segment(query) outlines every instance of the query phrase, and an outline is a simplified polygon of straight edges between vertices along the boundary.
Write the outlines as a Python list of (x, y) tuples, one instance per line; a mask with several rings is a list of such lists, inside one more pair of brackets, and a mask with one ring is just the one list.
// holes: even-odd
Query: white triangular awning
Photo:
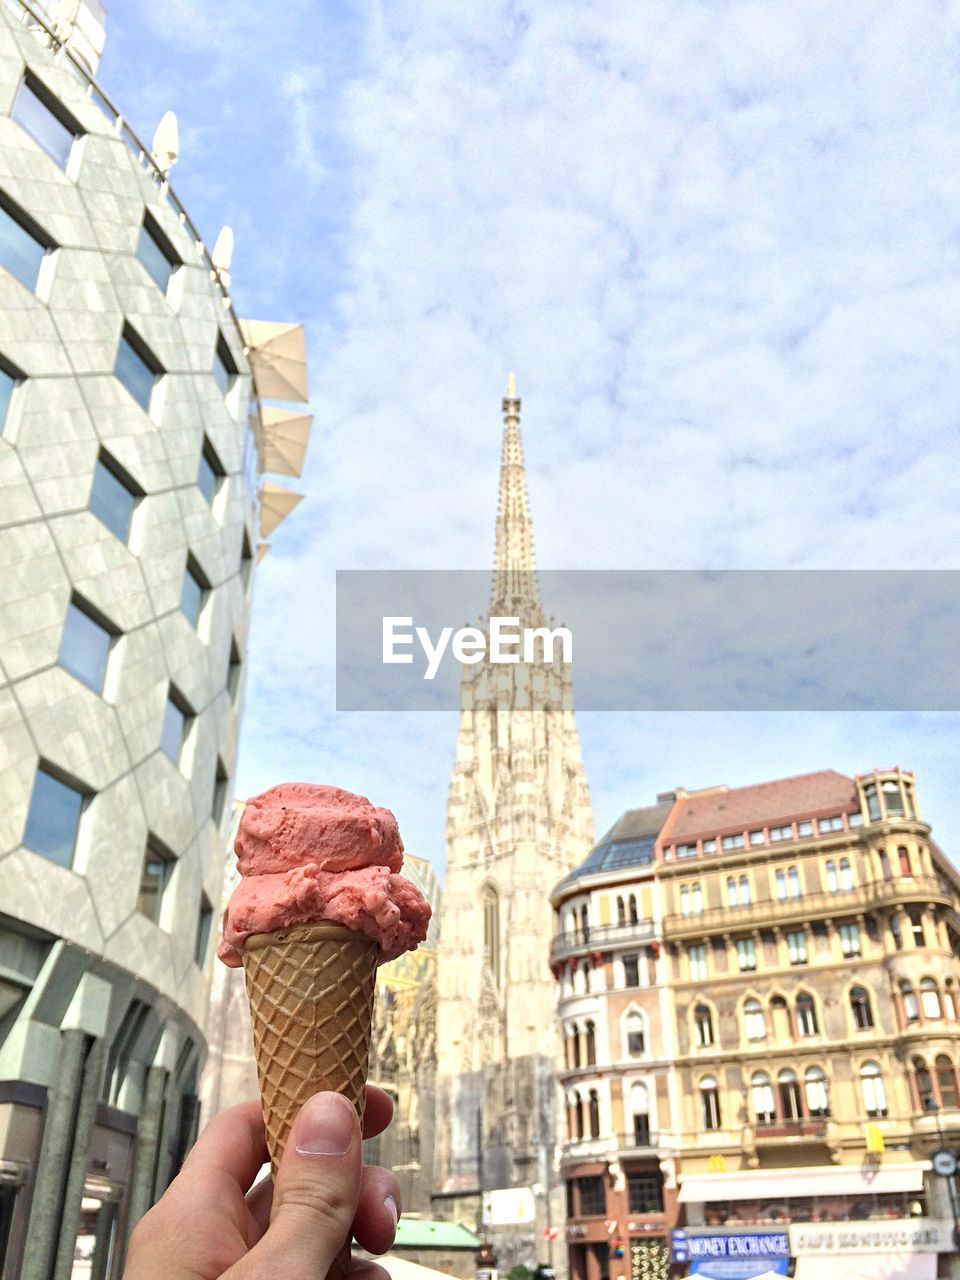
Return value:
[(450, 1273), (444, 1273), (411, 1261), (393, 1254), (376, 1257), (376, 1263), (385, 1268), (393, 1280), (451, 1280)]
[(297, 477), (301, 476), (313, 421), (312, 416), (296, 414), (274, 406), (264, 405), (261, 409), (261, 419), (263, 426), (264, 449), (263, 470)]
[(271, 481), (264, 481), (259, 491), (260, 507), (260, 534), (262, 538), (268, 538), (280, 524), (302, 500), (304, 495), (293, 491)]
[(240, 324), (258, 397), (288, 401), (305, 402), (308, 398), (305, 333), (303, 324), (284, 322), (241, 320)]

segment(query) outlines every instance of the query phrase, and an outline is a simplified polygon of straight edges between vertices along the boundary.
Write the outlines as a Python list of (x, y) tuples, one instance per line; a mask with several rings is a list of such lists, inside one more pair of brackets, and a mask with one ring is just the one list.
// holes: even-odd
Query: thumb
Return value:
[(362, 1159), (360, 1125), (357, 1111), (347, 1098), (333, 1092), (320, 1092), (308, 1100), (295, 1119), (277, 1174), (271, 1222), (265, 1235), (244, 1261), (243, 1275), (257, 1278), (281, 1275), (287, 1280), (316, 1280), (325, 1276), (335, 1258), (348, 1239), (359, 1198)]

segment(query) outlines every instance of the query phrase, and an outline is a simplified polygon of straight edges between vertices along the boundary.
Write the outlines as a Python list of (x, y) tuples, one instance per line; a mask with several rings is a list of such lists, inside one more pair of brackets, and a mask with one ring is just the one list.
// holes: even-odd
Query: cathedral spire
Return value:
[(504, 423), (495, 547), (495, 570), (490, 613), (495, 616), (518, 616), (522, 621), (539, 620), (542, 616), (538, 598), (533, 549), (532, 523), (530, 515), (520, 429), (521, 400), (517, 394), (515, 377), (512, 373), (508, 375), (507, 391), (502, 403)]

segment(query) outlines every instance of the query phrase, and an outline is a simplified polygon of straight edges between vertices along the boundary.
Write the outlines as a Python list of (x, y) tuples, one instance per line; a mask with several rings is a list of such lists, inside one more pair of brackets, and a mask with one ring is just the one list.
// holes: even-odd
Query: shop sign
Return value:
[(950, 1252), (954, 1250), (953, 1223), (936, 1219), (914, 1218), (910, 1219), (882, 1221), (876, 1220), (810, 1224), (794, 1224), (789, 1227), (790, 1253), (795, 1256), (838, 1255), (881, 1252), (912, 1253)]
[(672, 1241), (675, 1261), (679, 1264), (690, 1263), (690, 1275), (698, 1275), (707, 1280), (757, 1280), (762, 1277), (786, 1274), (790, 1253), (789, 1240), (786, 1231), (751, 1232), (747, 1233), (721, 1232), (692, 1233), (691, 1231), (673, 1231)]

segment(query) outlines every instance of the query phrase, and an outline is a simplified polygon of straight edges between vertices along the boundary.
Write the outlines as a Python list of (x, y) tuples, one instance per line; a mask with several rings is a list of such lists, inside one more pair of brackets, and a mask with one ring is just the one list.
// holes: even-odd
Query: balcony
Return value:
[(760, 902), (738, 907), (723, 907), (687, 915), (672, 914), (664, 917), (663, 932), (665, 940), (698, 938), (707, 933), (728, 932), (779, 923), (804, 922), (842, 916), (896, 902), (910, 901), (931, 902), (946, 906), (952, 905), (952, 900), (937, 877), (919, 876), (874, 882), (844, 891), (812, 894)]
[(777, 1119), (770, 1123), (756, 1123), (755, 1138), (758, 1143), (774, 1140), (809, 1138), (825, 1140), (827, 1131), (827, 1118), (814, 1118), (791, 1121)]
[(654, 922), (649, 920), (634, 923), (592, 927), (559, 934), (554, 937), (551, 946), (550, 958), (553, 963), (575, 953), (603, 950), (613, 945), (647, 944), (655, 938)]
[(651, 1158), (657, 1156), (658, 1134), (643, 1131), (635, 1133), (610, 1134), (600, 1137), (573, 1138), (562, 1146), (562, 1159), (564, 1163), (583, 1162), (602, 1160)]

